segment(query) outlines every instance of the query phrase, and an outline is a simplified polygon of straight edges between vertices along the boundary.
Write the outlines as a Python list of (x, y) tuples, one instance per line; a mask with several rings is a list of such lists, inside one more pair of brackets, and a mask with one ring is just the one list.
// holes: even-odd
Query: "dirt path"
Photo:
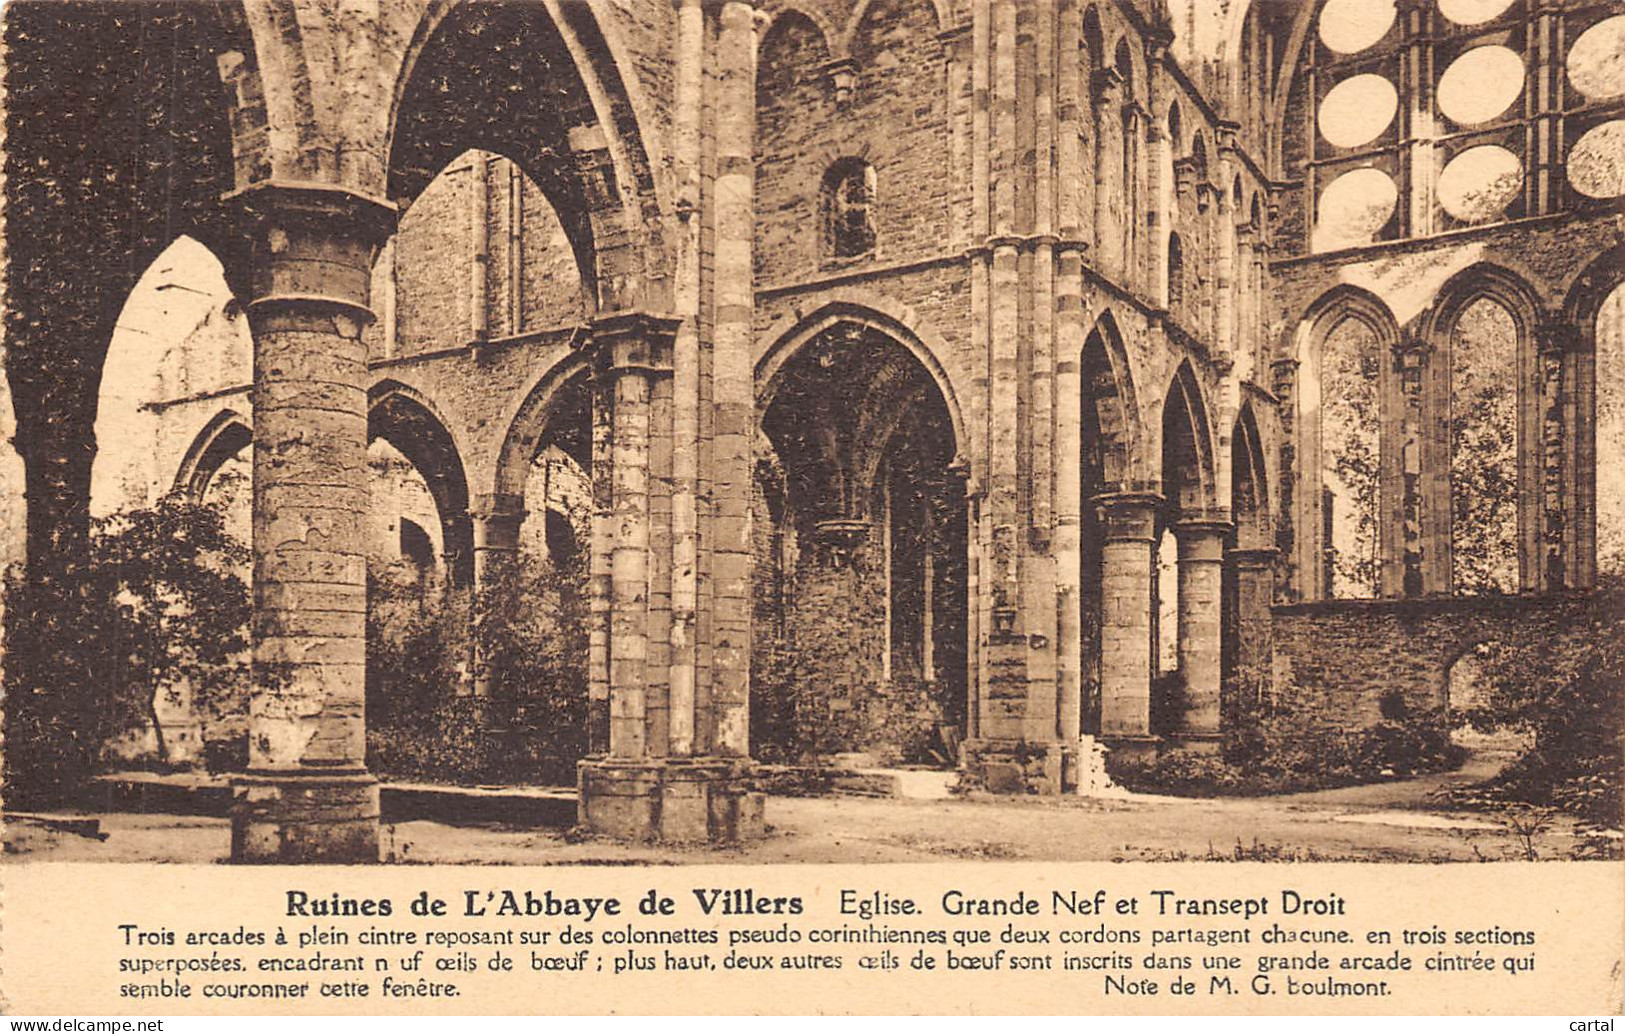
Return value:
[[(521, 864), (758, 862), (762, 863), (897, 862), (978, 859), (1101, 861), (1215, 860), (1492, 861), (1525, 859), (1531, 846), (1543, 858), (1566, 858), (1574, 845), (1572, 824), (1560, 822), (1529, 844), (1489, 814), (1449, 808), (1434, 795), (1441, 787), (1487, 779), (1505, 759), (1485, 751), (1456, 773), (1357, 787), (1265, 798), (1183, 799), (1126, 794), (1118, 799), (977, 798), (930, 801), (848, 798), (771, 798), (767, 804), (771, 836), (744, 848), (722, 852), (568, 840), (560, 831), (456, 827), (430, 822), (407, 822), (384, 827), (384, 851), (396, 862)], [(19, 823), (8, 830), (7, 861), (191, 861), (224, 859), (230, 843), (226, 820), (145, 814), (101, 815), (104, 842)]]

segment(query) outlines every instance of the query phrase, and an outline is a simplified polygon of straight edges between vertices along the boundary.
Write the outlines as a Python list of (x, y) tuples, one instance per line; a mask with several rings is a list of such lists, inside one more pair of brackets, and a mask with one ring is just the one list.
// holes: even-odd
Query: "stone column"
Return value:
[(1215, 741), (1220, 733), (1221, 630), (1224, 541), (1231, 527), (1228, 521), (1192, 520), (1176, 523), (1173, 528), (1178, 545), (1178, 665), (1184, 681), (1185, 706), (1178, 725), (1182, 739)]
[(483, 155), (475, 154), (469, 166), (468, 224), (469, 272), (468, 292), (469, 318), (468, 329), (470, 340), (478, 345), (489, 338), (489, 315), (487, 299), (490, 259), (489, 226), (489, 199), (486, 180), (488, 161)]
[(1123, 209), (1126, 187), (1123, 182), (1124, 140), (1122, 117), (1123, 79), (1115, 69), (1105, 68), (1096, 73), (1095, 221), (1095, 262), (1110, 276), (1121, 279), (1124, 273), (1123, 230)]
[(519, 534), (526, 515), (523, 498), (514, 495), (498, 493), (479, 497), (471, 509), (474, 585), (481, 589), (486, 588), (505, 566), (512, 563), (519, 551)]
[(713, 193), (714, 257), (711, 283), (714, 299), (711, 396), (714, 435), (710, 450), (712, 492), (709, 541), (711, 552), (711, 622), (710, 751), (718, 756), (747, 757), (749, 750), (749, 700), (753, 549), (749, 531), (753, 484), (752, 453), (755, 422), (753, 339), (754, 147), (757, 14), (751, 3), (726, 0), (717, 12), (715, 129), (716, 177)]
[(1104, 539), (1102, 580), (1101, 675), (1102, 684), (1101, 731), (1104, 737), (1131, 743), (1150, 740), (1150, 684), (1152, 660), (1152, 586), (1154, 549), (1163, 497), (1153, 493), (1109, 493), (1094, 498)]
[(1256, 339), (1260, 313), (1259, 300), (1254, 289), (1253, 277), (1258, 229), (1249, 225), (1234, 233), (1235, 248), (1233, 281), (1235, 296), (1233, 307), (1233, 318), (1235, 322), (1234, 354), (1251, 356), (1256, 354), (1252, 344)]
[(1279, 551), (1272, 548), (1230, 549), (1224, 556), (1233, 573), (1235, 646), (1233, 666), (1238, 692), (1257, 693), (1269, 685), (1272, 660), (1272, 605), (1274, 597), (1275, 567)]
[(1560, 320), (1549, 320), (1537, 327), (1536, 404), (1520, 408), (1521, 440), (1541, 443), (1539, 449), (1527, 449), (1519, 465), (1519, 534), (1522, 560), (1521, 585), (1525, 591), (1557, 591), (1594, 586), (1595, 540), (1595, 521), (1583, 518), (1594, 509), (1595, 483), (1578, 476), (1576, 472), (1594, 470), (1594, 464), (1580, 462), (1583, 438), (1593, 450), (1594, 427), (1579, 433), (1578, 400), (1587, 397), (1578, 382), (1585, 365), (1579, 362), (1582, 346), (1579, 328)]
[[(651, 514), (671, 485), (650, 477), (651, 441), (659, 438), (651, 387), (671, 376), (673, 345), (684, 322), (678, 318), (627, 311), (600, 318), (594, 325), (594, 375), (600, 386), (601, 430), (594, 459), (595, 479), (602, 484), (604, 521), (594, 540), (594, 570), (603, 570), (602, 615), (594, 629), (605, 641), (594, 647), (606, 693), (607, 739), (578, 769), (580, 823), (602, 834), (642, 839), (731, 841), (761, 833), (761, 798), (750, 791), (745, 763), (719, 737), (704, 756), (674, 754), (669, 733), (674, 711), (652, 705), (649, 690), (661, 676), (650, 635), (651, 593), (657, 589), (653, 559), (670, 545), (650, 540)], [(713, 527), (727, 516), (720, 505), (712, 518)], [(693, 708), (692, 699), (671, 705)], [(693, 728), (693, 712), (683, 715)]]
[(609, 405), (608, 455), (594, 455), (594, 467), (608, 467), (610, 534), (606, 544), (609, 550), (608, 621), (609, 755), (614, 758), (643, 758), (647, 752), (646, 701), (650, 580), (650, 400), (652, 379), (670, 374), (670, 343), (675, 330), (674, 321), (659, 321), (645, 313), (625, 312), (598, 318), (593, 327), (594, 374)]
[(1425, 236), (1435, 231), (1434, 214), (1438, 160), (1436, 156), (1437, 118), (1434, 111), (1433, 3), (1429, 0), (1405, 0), (1399, 4), (1398, 16), (1405, 43), (1401, 56), (1399, 74), (1400, 97), (1405, 98), (1398, 114), (1400, 140), (1405, 141), (1403, 175), (1400, 182), (1408, 186), (1408, 193), (1399, 201), (1401, 237)]
[(474, 696), (488, 700), (499, 688), (478, 654), (477, 645), (482, 638), (483, 622), (487, 621), (487, 602), (483, 597), (515, 562), (519, 549), (519, 534), (525, 515), (522, 497), (506, 494), (492, 494), (480, 497), (470, 511), (473, 584), (477, 594), (475, 605), (476, 645), (472, 691)]
[(1080, 56), (1081, 14), (1077, 3), (1062, 3), (1058, 16), (1058, 51), (1063, 56), (1056, 81), (1057, 147), (1056, 218), (1059, 237), (1055, 249), (1054, 431), (1051, 467), (1054, 473), (1053, 544), (1052, 550), (1056, 595), (1056, 677), (1058, 737), (1063, 744), (1077, 742), (1082, 730), (1081, 565), (1081, 355), (1089, 333), (1083, 293), (1084, 214), (1078, 184), (1084, 178), (1083, 155), (1079, 135), (1084, 104), (1086, 63)]
[[(1221, 143), (1219, 167), (1219, 199), (1214, 266), (1215, 301), (1213, 322), (1216, 354), (1233, 358), (1244, 351), (1238, 346), (1235, 295), (1237, 247), (1235, 220), (1237, 215), (1231, 186), (1234, 175), (1235, 127), (1233, 123), (1221, 123), (1220, 134)], [(1263, 381), (1266, 372), (1249, 361), (1241, 370), (1241, 379), (1258, 383)]]
[(395, 224), (393, 205), (346, 189), (315, 184), (263, 186), (238, 195), (252, 238), (247, 310), (254, 339), (253, 542), (254, 546), (253, 683), (250, 711), (248, 769), (233, 781), (232, 859), (247, 862), (306, 863), (375, 862), (378, 854), (378, 789), (365, 767), (364, 703), (366, 590), (364, 523), (367, 511), (367, 349), (361, 331), (374, 317), (368, 306), (373, 257)]

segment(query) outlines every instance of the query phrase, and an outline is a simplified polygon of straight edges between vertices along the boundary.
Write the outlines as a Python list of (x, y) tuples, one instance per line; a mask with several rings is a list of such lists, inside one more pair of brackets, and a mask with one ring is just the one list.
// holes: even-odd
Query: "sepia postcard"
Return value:
[(0, 655), (4, 777), (0, 1009), (14, 1015), (702, 1013), (1619, 1015), (1625, 1000), (1625, 2), (1605, 0), (9, 0), (3, 21), (3, 361), (0, 365)]

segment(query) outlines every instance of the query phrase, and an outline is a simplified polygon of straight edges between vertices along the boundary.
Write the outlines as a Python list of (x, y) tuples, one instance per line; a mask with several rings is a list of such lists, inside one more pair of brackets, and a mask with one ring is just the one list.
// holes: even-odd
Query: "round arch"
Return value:
[(770, 0), (761, 8), (768, 22), (758, 36), (764, 44), (770, 35), (786, 23), (797, 18), (803, 19), (814, 27), (821, 38), (824, 50), (830, 60), (838, 60), (846, 57), (844, 30), (838, 28), (816, 6), (795, 0)]
[(405, 456), (425, 481), (439, 513), (453, 586), (465, 586), (472, 583), (472, 538), (468, 516), (469, 496), (468, 483), (458, 443), (436, 407), (418, 391), (396, 380), (384, 380), (369, 391), (368, 440), (383, 439)]
[(589, 5), (542, 2), (530, 4), (472, 4), (464, 0), (446, 0), (431, 7), (415, 28), (394, 87), (384, 135), (389, 196), (405, 209), (450, 160), (473, 147), (509, 158), (538, 186), (556, 213), (576, 255), (587, 296), (602, 310), (665, 306), (650, 292), (669, 289), (669, 278), (658, 275), (671, 262), (659, 230), (664, 205), (653, 170), (657, 167), (641, 128), (629, 76), (621, 75), (615, 46)]
[[(555, 420), (571, 403), (570, 393), (588, 391), (589, 363), (579, 352), (571, 351), (540, 374), (525, 392), (505, 420), (506, 431), (498, 451), (491, 489), (494, 497), (522, 501), (531, 464), (542, 447)], [(585, 470), (591, 470), (590, 440), (577, 443), (573, 442), (564, 450)]]
[[(859, 0), (846, 21), (839, 38), (839, 51), (841, 55), (850, 55), (858, 33), (861, 29), (865, 16), (877, 0)], [(927, 3), (935, 16), (937, 31), (942, 31), (950, 25), (951, 15), (946, 0), (908, 0), (912, 3)]]

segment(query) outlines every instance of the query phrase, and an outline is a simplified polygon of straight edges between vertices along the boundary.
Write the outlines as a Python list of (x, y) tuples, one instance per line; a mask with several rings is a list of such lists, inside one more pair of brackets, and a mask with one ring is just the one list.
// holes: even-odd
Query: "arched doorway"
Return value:
[[(469, 496), (462, 461), (448, 427), (416, 392), (390, 381), (375, 388), (368, 418), (370, 480), (376, 551), (385, 556), (403, 556), (403, 521), (410, 521), (426, 534), (444, 560), (448, 584), (455, 589), (472, 585), (473, 555), (468, 515)], [(424, 492), (433, 508), (425, 506)]]
[(760, 755), (865, 753), (881, 761), (955, 765), (967, 715), (967, 549), (963, 478), (952, 406), (934, 373), (889, 327), (860, 316), (833, 320), (770, 355), (760, 391), (762, 448), (757, 465), (757, 518), (768, 526), (757, 538), (758, 608), (770, 600), (781, 635), (758, 638), (753, 703), (754, 740)]

